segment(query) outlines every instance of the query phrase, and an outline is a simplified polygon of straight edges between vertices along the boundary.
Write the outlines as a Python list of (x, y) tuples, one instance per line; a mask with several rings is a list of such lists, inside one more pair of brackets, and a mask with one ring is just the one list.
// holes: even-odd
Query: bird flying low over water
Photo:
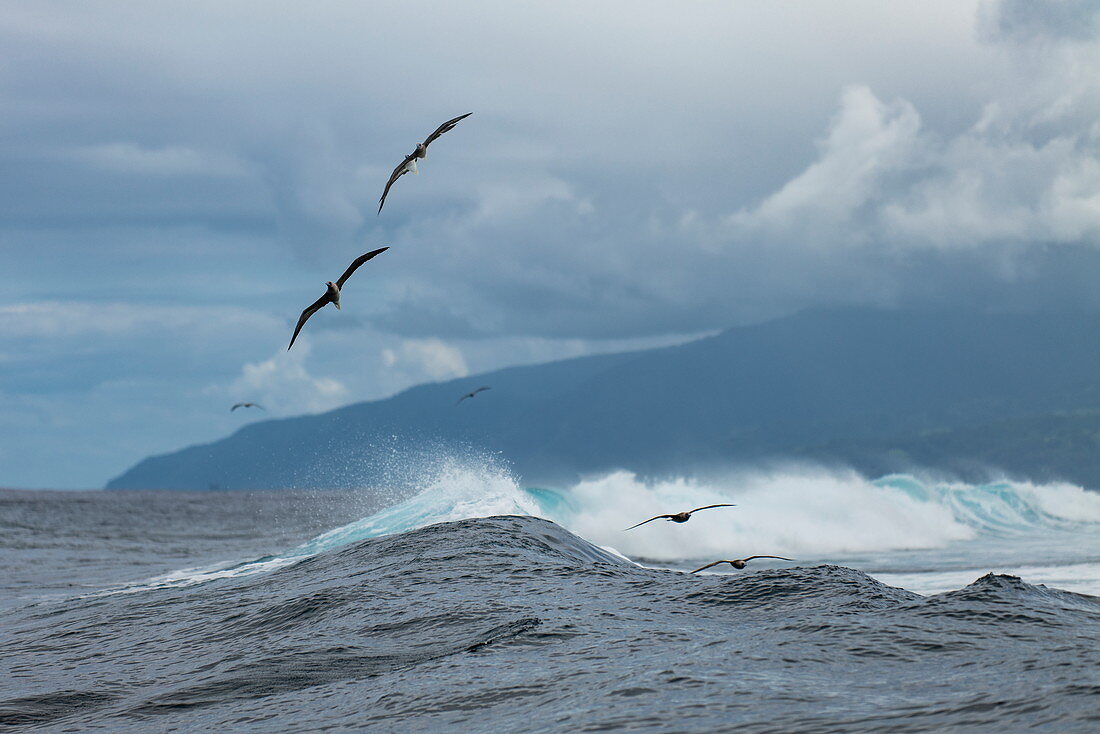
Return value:
[(691, 573), (695, 573), (727, 562), (737, 569), (743, 569), (746, 565), (748, 561), (761, 558), (769, 558), (790, 561), (794, 560), (783, 557), (768, 555), (755, 555), (743, 559), (725, 560), (720, 560), (706, 565), (698, 569), (693, 570)]
[(406, 156), (402, 162), (393, 171), (386, 185), (379, 204), (378, 213), (380, 213), (390, 189), (396, 180), (406, 173), (411, 172), (418, 175), (416, 160), (426, 158), (427, 147), (440, 136), (454, 128), (458, 122), (471, 115), (473, 113), (466, 113), (450, 120), (441, 125), (421, 143), (418, 143), (414, 151)]
[(479, 393), (491, 389), (489, 386), (482, 386), (464, 395), (456, 402), (456, 406), (466, 399), (475, 397)]
[(352, 262), (336, 282), (326, 281), (327, 288), (326, 293), (302, 312), (287, 350), (289, 351), (306, 321), (318, 310), (329, 303), (333, 303), (337, 309), (340, 309), (341, 288), (359, 266), (388, 249), (386, 246), (362, 255)]
[(659, 515), (634, 525), (624, 530), (629, 530), (657, 519), (665, 519), (672, 522), (679, 523), (683, 523), (688, 521), (693, 513), (707, 509), (721, 507), (731, 507), (736, 505), (730, 504), (714, 504), (679, 513)]
[(230, 410), (232, 412), (239, 408), (250, 408), (254, 407), (263, 410), (267, 411), (263, 406), (256, 403), (250, 402), (244, 402), (242, 403), (238, 403), (233, 405)]

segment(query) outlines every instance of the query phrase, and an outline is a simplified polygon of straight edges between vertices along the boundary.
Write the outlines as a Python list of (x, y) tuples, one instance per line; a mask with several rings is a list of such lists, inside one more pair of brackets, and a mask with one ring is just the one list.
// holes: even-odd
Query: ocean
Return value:
[[(647, 480), (620, 471), (562, 488), (528, 487), (495, 461), (440, 459), (397, 487), (309, 492), (0, 492), (0, 670), (0, 731), (424, 731), (519, 732), (633, 730), (711, 732), (1099, 731), (1100, 727), (1100, 494), (1071, 485), (999, 481), (981, 485), (904, 474), (872, 479), (847, 471), (789, 467), (712, 477)], [(686, 572), (713, 560), (759, 554), (789, 556), (793, 562), (760, 560), (737, 572), (726, 565), (695, 576)], [(624, 532), (640, 519), (718, 502), (738, 505), (700, 512), (684, 525), (658, 521)]]

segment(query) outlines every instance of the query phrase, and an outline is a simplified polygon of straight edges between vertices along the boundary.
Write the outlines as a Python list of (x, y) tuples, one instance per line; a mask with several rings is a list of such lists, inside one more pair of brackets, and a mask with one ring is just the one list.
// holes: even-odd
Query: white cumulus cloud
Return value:
[(800, 232), (805, 241), (813, 242), (832, 235), (847, 234), (837, 229), (850, 227), (861, 208), (883, 195), (882, 179), (885, 174), (913, 164), (920, 126), (920, 117), (910, 103), (900, 99), (888, 103), (881, 101), (867, 86), (851, 86), (842, 93), (839, 109), (821, 146), (820, 158), (755, 207), (735, 213), (730, 220), (738, 227), (776, 232)]
[(293, 350), (279, 352), (270, 358), (259, 362), (246, 363), (241, 370), (241, 374), (228, 387), (214, 390), (221, 392), (231, 399), (259, 402), (272, 411), (280, 413), (319, 412), (338, 407), (349, 400), (349, 390), (341, 381), (328, 377), (316, 377), (307, 372), (306, 361), (310, 352), (309, 343), (301, 343)]
[(397, 348), (385, 348), (382, 353), (384, 363), (390, 367), (395, 367), (435, 381), (467, 376), (470, 372), (461, 350), (447, 344), (439, 339), (404, 339)]

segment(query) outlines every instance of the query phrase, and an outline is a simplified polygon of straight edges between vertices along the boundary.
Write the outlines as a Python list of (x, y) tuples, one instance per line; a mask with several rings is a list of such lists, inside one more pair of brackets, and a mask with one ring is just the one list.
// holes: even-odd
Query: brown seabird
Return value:
[(743, 559), (725, 560), (721, 560), (713, 562), (691, 572), (695, 573), (723, 563), (728, 563), (737, 569), (743, 569), (748, 561), (761, 558), (770, 558), (788, 561), (793, 561), (793, 559), (783, 557), (768, 555), (755, 555)]
[(256, 403), (250, 402), (245, 402), (234, 404), (231, 408), (231, 412), (232, 412), (239, 408), (250, 408), (254, 407), (263, 410), (267, 411), (263, 406)]
[(483, 391), (491, 389), (489, 386), (482, 386), (464, 395), (456, 402), (456, 406), (466, 399), (475, 397), (479, 393)]
[(406, 173), (411, 172), (418, 175), (416, 160), (426, 158), (426, 151), (429, 144), (445, 133), (453, 129), (458, 122), (472, 114), (466, 113), (450, 120), (441, 125), (421, 143), (418, 143), (414, 151), (406, 156), (404, 160), (393, 171), (386, 185), (379, 204), (378, 213), (380, 214), (389, 190), (396, 180)]
[(670, 514), (659, 515), (639, 523), (624, 530), (629, 530), (657, 519), (665, 519), (672, 522), (679, 523), (687, 522), (692, 514), (701, 510), (719, 507), (730, 507), (736, 505), (730, 504), (716, 504), (702, 507), (685, 512)]
[(384, 247), (365, 254), (355, 259), (335, 283), (330, 281), (326, 282), (327, 288), (326, 293), (302, 312), (287, 350), (289, 351), (306, 321), (318, 310), (329, 303), (333, 303), (337, 309), (340, 309), (341, 288), (348, 279), (360, 265), (390, 248)]

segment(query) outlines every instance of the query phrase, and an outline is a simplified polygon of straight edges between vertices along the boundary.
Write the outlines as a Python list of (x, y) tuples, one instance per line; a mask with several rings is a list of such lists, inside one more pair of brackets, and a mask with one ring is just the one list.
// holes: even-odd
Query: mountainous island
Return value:
[[(482, 375), (415, 387), (384, 400), (354, 404), (322, 414), (255, 422), (222, 439), (144, 460), (107, 484), (108, 489), (307, 488), (360, 485), (386, 481), (395, 453), (442, 448), (457, 452), (489, 452), (506, 460), (527, 485), (559, 485), (587, 474), (623, 468), (646, 475), (681, 474), (730, 466), (794, 459), (850, 466), (871, 475), (924, 468), (944, 471), (972, 481), (1000, 473), (1041, 481), (1060, 479), (1100, 488), (1100, 316), (1092, 313), (992, 314), (835, 309), (806, 312), (766, 323), (729, 329), (720, 334), (677, 346), (504, 369)], [(455, 406), (457, 398), (482, 384), (493, 389)]]

